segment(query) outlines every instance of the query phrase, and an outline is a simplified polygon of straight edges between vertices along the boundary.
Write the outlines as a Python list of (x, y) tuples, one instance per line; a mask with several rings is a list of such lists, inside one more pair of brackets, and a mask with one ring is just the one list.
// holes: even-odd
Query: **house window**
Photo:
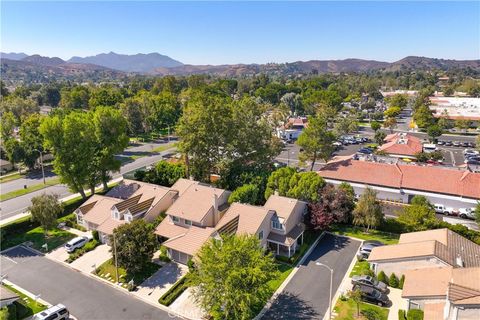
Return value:
[(272, 228), (278, 230), (283, 230), (283, 224), (278, 221), (272, 221)]
[(190, 220), (185, 219), (185, 225), (191, 226), (192, 225), (192, 221)]
[(179, 222), (179, 218), (175, 216), (171, 216), (173, 222)]
[(259, 232), (258, 237), (261, 241), (262, 240), (264, 236), (263, 230)]

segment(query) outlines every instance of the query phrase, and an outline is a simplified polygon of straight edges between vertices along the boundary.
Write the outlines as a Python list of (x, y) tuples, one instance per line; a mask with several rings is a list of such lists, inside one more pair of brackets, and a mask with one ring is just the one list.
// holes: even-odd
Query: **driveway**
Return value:
[(174, 318), (165, 312), (111, 286), (86, 276), (69, 268), (20, 247), (3, 253), (0, 257), (2, 273), (6, 275), (8, 280), (34, 294), (40, 294), (41, 298), (53, 304), (61, 303), (65, 305), (75, 317), (81, 320), (113, 320), (117, 319), (134, 320), (139, 319), (143, 320), (154, 319), (165, 320)]
[(330, 271), (323, 267), (318, 266), (314, 263), (318, 261), (334, 269), (333, 286), (333, 296), (341, 283), (361, 243), (351, 239), (330, 234), (326, 234), (321, 240), (299, 269), (273, 304), (263, 317), (263, 319), (323, 319), (328, 310), (329, 302)]
[(158, 299), (176, 282), (188, 272), (188, 267), (172, 262), (170, 262), (164, 266), (145, 281), (139, 286), (137, 291), (133, 293), (142, 298), (154, 303), (158, 303)]
[(103, 244), (97, 247), (93, 250), (86, 253), (71, 263), (70, 265), (74, 268), (81, 271), (81, 272), (90, 273), (96, 268), (112, 257), (109, 245)]

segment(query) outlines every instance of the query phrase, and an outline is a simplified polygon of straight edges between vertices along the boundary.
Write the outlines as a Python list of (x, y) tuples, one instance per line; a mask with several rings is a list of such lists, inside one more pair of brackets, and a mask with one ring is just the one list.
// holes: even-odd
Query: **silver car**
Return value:
[(373, 277), (366, 275), (357, 275), (352, 277), (352, 281), (351, 281), (354, 286), (357, 285), (368, 286), (376, 289), (383, 293), (388, 293), (388, 288), (386, 284), (380, 281), (379, 281)]
[(369, 256), (374, 247), (377, 247), (385, 245), (382, 242), (373, 240), (367, 240), (369, 241), (364, 241), (358, 252), (357, 256), (362, 259), (367, 259)]

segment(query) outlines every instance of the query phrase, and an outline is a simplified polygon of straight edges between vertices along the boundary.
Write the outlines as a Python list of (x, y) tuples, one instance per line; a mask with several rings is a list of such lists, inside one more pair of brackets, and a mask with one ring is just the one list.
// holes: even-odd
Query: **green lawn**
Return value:
[(268, 284), (271, 290), (271, 294), (273, 294), (280, 286), (285, 280), (292, 271), (293, 270), (293, 266), (288, 264), (282, 263), (277, 263), (278, 271), (280, 272), (277, 278), (270, 281)]
[(52, 178), (54, 179), (47, 180), (45, 185), (43, 183), (32, 185), (30, 186), (25, 189), (20, 189), (16, 190), (3, 194), (0, 195), (0, 201), (3, 201), (11, 199), (20, 196), (36, 191), (61, 183), (59, 178)]
[(32, 315), (44, 310), (48, 308), (46, 306), (36, 302), (32, 299), (19, 291), (8, 285), (3, 286), (19, 295), (20, 299), (14, 303), (16, 307), (17, 319), (23, 319), (32, 316)]
[(367, 233), (363, 228), (351, 226), (341, 225), (337, 225), (332, 228), (332, 232), (339, 235), (343, 235), (357, 238), (363, 240), (377, 240), (382, 242), (386, 244), (394, 244), (398, 243), (398, 240), (400, 235), (391, 233), (384, 232), (376, 230), (371, 230)]
[(369, 273), (371, 269), (370, 270), (370, 265), (368, 261), (364, 260), (363, 261), (359, 261), (357, 260), (349, 276), (350, 278), (354, 276), (355, 275), (365, 275)]
[[(24, 233), (12, 234), (5, 238), (2, 242), (1, 246), (2, 250), (28, 241), (33, 243), (32, 248), (43, 252), (45, 251), (42, 247), (45, 243), (44, 233), (43, 228), (39, 226)], [(46, 243), (48, 244), (48, 251), (51, 251), (56, 248), (68, 241), (74, 238), (76, 235), (73, 234), (64, 230), (58, 229), (54, 229), (49, 231)]]
[(2, 176), (0, 176), (0, 183), (2, 183), (14, 180), (21, 178), (25, 176), (25, 174), (17, 172), (15, 173)]
[[(157, 153), (170, 149), (175, 148), (177, 145), (177, 143), (172, 143), (174, 144), (163, 145), (156, 148), (152, 149), (150, 153), (146, 153), (137, 155), (129, 156), (128, 159), (135, 160), (145, 157), (151, 155), (149, 154)], [(124, 161), (129, 161), (125, 159)]]
[[(141, 284), (144, 281), (161, 268), (161, 266), (157, 264), (153, 263), (149, 263), (145, 269), (135, 274), (127, 274), (126, 270), (120, 267), (118, 268), (119, 282), (126, 284), (133, 279), (134, 283), (137, 285)], [(109, 259), (109, 260), (105, 262), (96, 269), (96, 273), (97, 275), (114, 283), (116, 282), (116, 269), (114, 264), (113, 259)], [(110, 274), (110, 279), (105, 275)]]
[[(356, 304), (353, 300), (349, 299), (345, 301), (339, 299), (333, 311), (338, 314), (335, 318), (335, 320), (364, 320), (368, 319), (365, 316), (361, 315), (357, 318), (357, 308)], [(389, 311), (387, 308), (378, 307), (378, 306), (362, 302), (360, 305), (360, 312), (364, 311), (368, 312), (372, 312), (376, 313), (375, 320), (387, 320)]]

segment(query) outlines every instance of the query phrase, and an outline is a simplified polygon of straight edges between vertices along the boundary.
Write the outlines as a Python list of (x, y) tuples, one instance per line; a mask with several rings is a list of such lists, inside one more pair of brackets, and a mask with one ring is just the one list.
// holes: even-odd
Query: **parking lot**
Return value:
[(135, 319), (171, 319), (175, 317), (128, 294), (73, 270), (59, 263), (46, 258), (24, 247), (17, 247), (1, 253), (0, 259), (3, 274), (6, 279), (34, 294), (40, 294), (41, 298), (53, 304), (62, 303), (68, 308), (72, 315), (79, 319), (97, 320), (122, 319), (128, 320)]

